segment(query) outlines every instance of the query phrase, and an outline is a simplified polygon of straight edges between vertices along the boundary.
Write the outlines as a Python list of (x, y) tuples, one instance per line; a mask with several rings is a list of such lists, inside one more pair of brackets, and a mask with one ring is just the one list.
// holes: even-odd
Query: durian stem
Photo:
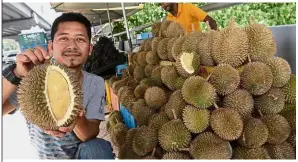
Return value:
[(177, 116), (174, 109), (172, 109), (173, 115), (175, 120), (176, 118), (177, 120)]
[(188, 148), (182, 148), (178, 150), (181, 151), (188, 151), (188, 153), (190, 149)]
[(262, 113), (259, 109), (257, 110), (260, 116), (263, 117), (263, 114)]
[(206, 79), (207, 82), (210, 78), (212, 74), (211, 72)]
[(152, 152), (151, 156), (154, 156), (156, 151), (156, 148), (154, 148)]
[(250, 22), (249, 20), (250, 25), (255, 24), (255, 21), (253, 16), (250, 16)]
[(213, 104), (216, 109), (218, 109), (219, 108), (217, 104), (214, 102)]
[(248, 54), (248, 60), (250, 64), (251, 62), (251, 60), (249, 52)]

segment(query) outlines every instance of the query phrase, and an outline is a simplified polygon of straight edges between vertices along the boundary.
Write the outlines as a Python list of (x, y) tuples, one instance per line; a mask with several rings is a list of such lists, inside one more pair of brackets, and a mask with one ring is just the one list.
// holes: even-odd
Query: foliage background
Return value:
[[(248, 25), (250, 16), (253, 16), (257, 23), (265, 24), (267, 26), (274, 26), (281, 25), (296, 24), (296, 3), (246, 3), (219, 10), (213, 11), (207, 13), (214, 19), (215, 19), (219, 28), (220, 29), (226, 27), (232, 15), (235, 17), (235, 21), (237, 25), (243, 27)], [(130, 29), (142, 25), (159, 20), (160, 20), (168, 14), (164, 10), (155, 3), (145, 3), (143, 9), (133, 15), (128, 17), (128, 24)], [(113, 33), (121, 32), (125, 30), (125, 26), (123, 21), (118, 22), (113, 22)], [(135, 32), (134, 34), (138, 34), (144, 32), (151, 32), (151, 27)], [(199, 7), (209, 3), (192, 3)], [(206, 30), (206, 24), (201, 22), (202, 31)], [(126, 35), (122, 35), (122, 39), (126, 39)]]

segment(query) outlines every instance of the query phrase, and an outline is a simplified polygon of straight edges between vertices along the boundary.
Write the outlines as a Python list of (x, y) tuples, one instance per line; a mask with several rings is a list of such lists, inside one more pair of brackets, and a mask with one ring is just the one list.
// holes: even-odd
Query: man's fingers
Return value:
[(26, 62), (24, 63), (30, 62), (32, 61), (28, 58), (30, 57), (27, 57), (27, 56), (23, 54), (20, 54), (16, 56), (16, 60), (20, 62)]
[(45, 131), (45, 133), (46, 133), (53, 136), (60, 137), (60, 138), (64, 136), (65, 133), (60, 131)]
[(51, 54), (46, 51), (43, 47), (39, 46), (37, 46), (36, 49), (38, 49), (42, 54), (45, 59), (50, 59), (52, 57)]
[(34, 51), (27, 51), (25, 54), (26, 56), (30, 58), (30, 59), (35, 65), (39, 63), (39, 59), (37, 57), (33, 52)]
[(43, 56), (41, 51), (37, 48), (35, 48), (34, 51), (35, 56), (38, 58), (39, 62), (43, 62), (45, 60), (44, 56)]

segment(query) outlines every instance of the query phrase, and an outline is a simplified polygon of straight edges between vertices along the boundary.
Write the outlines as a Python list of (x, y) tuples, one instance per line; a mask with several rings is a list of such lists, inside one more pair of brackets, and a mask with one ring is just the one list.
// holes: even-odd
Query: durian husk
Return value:
[(170, 120), (174, 119), (173, 110), (175, 111), (175, 114), (178, 119), (182, 119), (182, 117), (183, 111), (186, 105), (185, 101), (184, 100), (182, 95), (182, 91), (180, 90), (175, 90), (170, 96), (168, 101), (165, 106), (165, 112)]
[(167, 30), (165, 34), (166, 34), (166, 37), (170, 38), (174, 37), (178, 37), (182, 35), (182, 36), (184, 35), (184, 31), (183, 28), (180, 23), (174, 21), (168, 25)]
[(268, 129), (269, 133), (267, 141), (267, 143), (272, 144), (280, 144), (287, 140), (288, 137), (290, 136), (291, 130), (290, 124), (288, 122), (284, 117), (278, 114), (266, 114), (268, 115), (264, 115), (261, 119), (266, 125)]
[(272, 87), (273, 77), (271, 70), (269, 66), (261, 62), (253, 62), (246, 64), (244, 67), (244, 69), (240, 75), (241, 79), (241, 87), (246, 90), (253, 95), (262, 95), (264, 94)]
[(192, 76), (185, 80), (185, 81), (182, 87), (182, 94), (184, 99), (187, 103), (192, 105), (198, 108), (207, 108), (213, 105), (214, 101), (215, 103), (216, 93), (215, 88), (203, 78), (199, 76)]
[(168, 60), (172, 61), (176, 61), (175, 60), (173, 56), (172, 53), (173, 43), (179, 38), (171, 38), (167, 43), (167, 50)]
[(156, 86), (154, 86), (149, 88), (148, 88), (145, 93), (144, 95), (144, 99), (146, 100), (147, 105), (156, 110), (159, 110), (161, 106), (162, 106), (167, 103), (167, 98), (166, 94), (163, 89), (160, 88)]
[(177, 151), (180, 149), (187, 148), (191, 140), (191, 134), (180, 119), (174, 119), (164, 124), (159, 131), (159, 142), (162, 148), (167, 151)]
[(245, 30), (247, 34), (249, 42), (249, 52), (251, 56), (251, 60), (254, 61), (262, 61), (266, 60), (271, 57), (272, 57), (276, 54), (277, 50), (277, 45), (271, 30), (263, 24), (256, 24), (253, 17), (250, 17), (250, 21), (249, 25), (245, 28)]
[(176, 91), (174, 90), (181, 89), (183, 84), (185, 80), (184, 78), (180, 77), (176, 70), (175, 66), (171, 65), (172, 66), (167, 66), (162, 69), (161, 72), (161, 79), (163, 83), (164, 84), (171, 90)]
[(215, 36), (214, 39), (212, 47), (212, 55), (213, 59), (216, 63), (217, 64), (229, 64), (233, 67), (238, 67), (242, 65), (247, 59), (249, 52), (249, 42), (247, 34), (245, 31), (235, 26), (234, 21), (235, 21), (233, 16), (230, 21), (229, 26), (220, 31), (220, 34)]
[(271, 159), (268, 152), (264, 147), (252, 148), (248, 148), (240, 146), (239, 146), (233, 149), (233, 159), (249, 159)]
[(223, 107), (224, 107), (236, 110), (242, 117), (244, 119), (251, 116), (253, 111), (254, 105), (254, 101), (253, 97), (250, 93), (243, 89), (237, 89), (237, 90), (228, 95), (223, 98)]
[(149, 153), (152, 152), (158, 143), (158, 134), (156, 130), (151, 128), (151, 127), (146, 126), (142, 126), (137, 128), (137, 131), (133, 139), (133, 148), (134, 152), (140, 156), (144, 156)]
[[(20, 110), (26, 120), (34, 124), (43, 129), (48, 130), (57, 130), (61, 127), (66, 127), (70, 125), (76, 118), (80, 110), (83, 103), (83, 97), (82, 86), (79, 82), (69, 70), (64, 66), (60, 64), (56, 63), (44, 63), (46, 64), (39, 65), (33, 68), (21, 81), (17, 91), (17, 96), (20, 107)], [(53, 99), (48, 95), (49, 91), (48, 87), (52, 91), (58, 90), (53, 97), (59, 97), (55, 101), (60, 97), (61, 101), (67, 101), (68, 103), (63, 104), (63, 106), (68, 105), (68, 108), (64, 112), (59, 109), (59, 111), (51, 109), (51, 103)], [(67, 87), (63, 87), (62, 88), (62, 83), (54, 87), (49, 87), (48, 86), (48, 81), (53, 81), (48, 78), (50, 72), (55, 71), (63, 77)], [(65, 100), (67, 96), (60, 96), (66, 93), (61, 93), (61, 91), (65, 91), (65, 88), (69, 89), (68, 90), (69, 100)], [(55, 92), (51, 92), (52, 95)], [(61, 106), (61, 102), (59, 105)]]
[(158, 42), (157, 51), (157, 53), (160, 59), (163, 60), (168, 60), (168, 55), (167, 44), (170, 39), (171, 38), (166, 38), (162, 39), (162, 40)]
[(235, 110), (226, 108), (217, 108), (216, 110), (211, 113), (210, 120), (210, 125), (212, 129), (215, 133), (217, 135), (221, 138), (225, 140), (230, 141), (237, 140), (241, 135), (243, 131), (243, 122), (242, 118), (239, 113)]
[(189, 151), (191, 155), (194, 159), (230, 159), (232, 156), (232, 148), (229, 142), (222, 139), (213, 133), (209, 131), (204, 131), (206, 132), (201, 133), (195, 137), (195, 139), (191, 142)]
[(188, 77), (196, 75), (199, 71), (200, 61), (200, 56), (195, 52), (182, 52), (178, 57), (175, 64), (177, 71), (183, 78), (188, 78)]
[(244, 122), (244, 127), (243, 132), (240, 138), (237, 140), (239, 144), (245, 147), (250, 148), (256, 148), (260, 147), (265, 144), (268, 138), (269, 132), (267, 127), (265, 123), (261, 122), (263, 121), (257, 118), (247, 118)]
[(286, 103), (291, 104), (297, 105), (296, 104), (296, 76), (293, 74), (291, 74), (290, 79), (285, 86), (282, 87), (282, 89), (284, 93), (286, 101)]
[(163, 22), (157, 22), (153, 24), (152, 27), (152, 33), (153, 37), (158, 37), (160, 33), (161, 23)]
[(274, 145), (270, 144), (265, 145), (266, 148), (269, 154), (272, 159), (296, 159), (296, 156), (294, 150), (291, 145), (291, 144), (286, 141), (284, 142), (283, 143)]
[(137, 59), (138, 65), (143, 66), (141, 67), (145, 67), (147, 64), (146, 60), (146, 56), (147, 52), (145, 51), (143, 51), (139, 53)]
[[(182, 52), (182, 47), (183, 43), (185, 40), (186, 36), (180, 36), (180, 37), (176, 39), (173, 43), (172, 49), (171, 52), (169, 51), (170, 54), (171, 53), (173, 58), (176, 60), (177, 60), (177, 59)], [(169, 58), (171, 58), (170, 56)]]
[(290, 81), (291, 71), (292, 73), (291, 68), (288, 62), (284, 59), (280, 57), (273, 57), (267, 60), (266, 59), (266, 63), (271, 69), (273, 77), (273, 81), (272, 86), (275, 87), (279, 88), (284, 86), (288, 83), (289, 79)]
[(160, 36), (165, 38), (166, 36), (167, 38), (167, 29), (170, 24), (174, 22), (170, 20), (166, 20), (161, 23), (160, 32), (159, 36), (160, 34)]

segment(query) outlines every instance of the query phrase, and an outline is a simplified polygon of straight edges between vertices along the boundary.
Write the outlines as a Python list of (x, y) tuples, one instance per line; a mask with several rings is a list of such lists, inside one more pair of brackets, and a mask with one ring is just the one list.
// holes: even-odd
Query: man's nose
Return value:
[(72, 49), (74, 48), (77, 49), (77, 43), (75, 39), (70, 39), (68, 43), (68, 44), (67, 48)]

